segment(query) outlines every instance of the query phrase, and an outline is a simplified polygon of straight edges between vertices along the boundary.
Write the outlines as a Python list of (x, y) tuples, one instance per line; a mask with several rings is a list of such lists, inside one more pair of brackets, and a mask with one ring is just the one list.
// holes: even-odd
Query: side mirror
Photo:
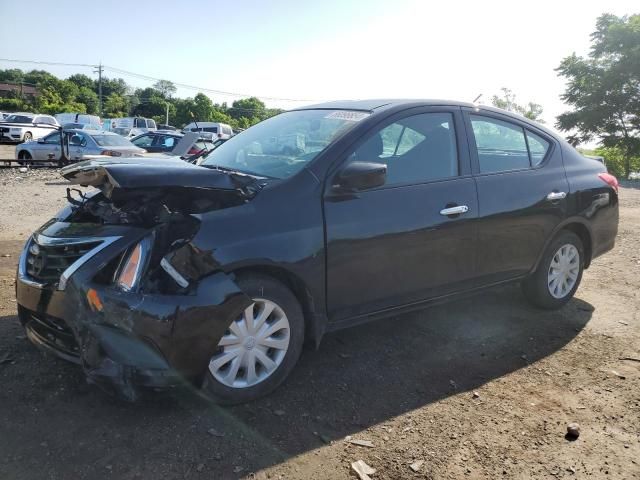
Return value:
[(362, 162), (356, 161), (350, 163), (339, 172), (335, 177), (333, 183), (333, 189), (341, 191), (358, 191), (378, 187), (384, 184), (386, 180), (387, 165), (382, 163), (370, 162)]

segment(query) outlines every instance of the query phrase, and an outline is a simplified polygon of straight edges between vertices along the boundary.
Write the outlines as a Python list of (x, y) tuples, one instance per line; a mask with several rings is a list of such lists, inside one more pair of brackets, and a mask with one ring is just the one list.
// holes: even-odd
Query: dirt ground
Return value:
[[(20, 250), (30, 232), (64, 204), (65, 184), (54, 170), (40, 170), (22, 174), (15, 168), (0, 171), (0, 478), (10, 479), (213, 479), (221, 478), (356, 479), (350, 463), (360, 459), (376, 470), (371, 479), (426, 478), (431, 479), (640, 478), (640, 190), (637, 185), (620, 189), (620, 230), (615, 250), (597, 259), (585, 274), (576, 298), (558, 312), (537, 311), (525, 303), (517, 285), (499, 288), (468, 299), (325, 336), (319, 350), (307, 349), (291, 378), (270, 397), (241, 407), (219, 408), (189, 389), (149, 395), (137, 404), (122, 403), (87, 385), (78, 367), (42, 353), (27, 342), (16, 317), (14, 274)], [(566, 426), (572, 421), (579, 423), (582, 435), (575, 441), (565, 440)], [(349, 440), (370, 440), (372, 447), (354, 445)]]

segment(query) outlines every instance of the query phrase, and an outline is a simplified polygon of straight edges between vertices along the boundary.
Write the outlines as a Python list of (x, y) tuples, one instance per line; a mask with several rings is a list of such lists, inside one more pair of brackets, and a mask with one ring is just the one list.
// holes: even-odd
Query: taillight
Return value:
[(118, 151), (108, 150), (103, 150), (100, 154), (102, 155), (118, 157), (122, 155), (122, 153)]
[(616, 177), (608, 173), (601, 173), (597, 176), (614, 189), (617, 194), (618, 192), (619, 183)]

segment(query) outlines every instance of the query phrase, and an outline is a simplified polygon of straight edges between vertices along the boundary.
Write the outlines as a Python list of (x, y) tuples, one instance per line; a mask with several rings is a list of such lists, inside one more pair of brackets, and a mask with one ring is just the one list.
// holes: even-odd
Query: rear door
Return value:
[(519, 277), (529, 272), (533, 267), (551, 233), (566, 216), (566, 198), (568, 187), (559, 146), (552, 137), (528, 124), (497, 113), (465, 109), (465, 118), (469, 139), (473, 169), (477, 185), (479, 206), (477, 275), (483, 284)]
[[(392, 117), (360, 140), (342, 162), (342, 167), (352, 161), (387, 163), (387, 179), (383, 186), (347, 195), (333, 191), (329, 180), (324, 200), (327, 250), (327, 306), (332, 322), (429, 299), (468, 287), (473, 280), (475, 253), (475, 219), (478, 213), (475, 183), (471, 175), (467, 143), (457, 134), (464, 131), (461, 110), (457, 108), (422, 107)], [(446, 208), (463, 207), (464, 213), (448, 214)]]

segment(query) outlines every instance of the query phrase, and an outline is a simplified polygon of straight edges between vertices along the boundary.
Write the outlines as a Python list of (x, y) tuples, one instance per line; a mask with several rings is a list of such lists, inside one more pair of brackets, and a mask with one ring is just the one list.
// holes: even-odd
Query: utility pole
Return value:
[(99, 103), (99, 111), (98, 113), (101, 118), (102, 116), (103, 99), (102, 96), (102, 77), (103, 67), (101, 63), (97, 66), (97, 70), (94, 70), (94, 73), (98, 73), (98, 87), (99, 93), (98, 91)]
[(169, 102), (167, 102), (166, 105), (166, 118), (165, 125), (169, 125)]

